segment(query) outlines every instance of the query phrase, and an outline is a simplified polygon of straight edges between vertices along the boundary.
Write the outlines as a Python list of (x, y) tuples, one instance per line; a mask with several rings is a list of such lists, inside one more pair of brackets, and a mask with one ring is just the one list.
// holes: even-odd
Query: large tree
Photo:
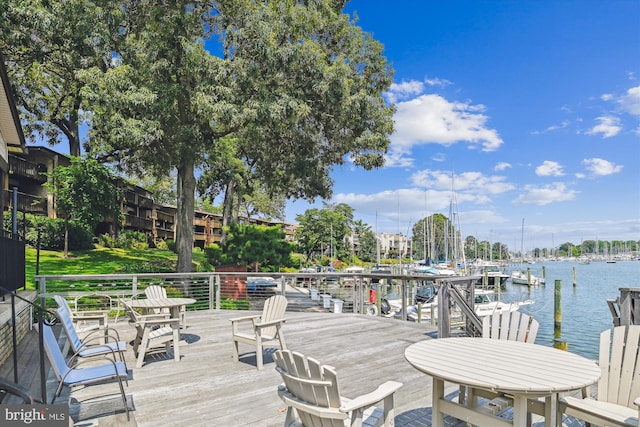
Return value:
[(350, 248), (345, 247), (345, 238), (351, 231), (353, 220), (353, 209), (349, 206), (345, 204), (332, 205), (325, 203), (323, 209), (312, 208), (307, 210), (302, 214), (296, 215), (296, 221), (300, 224), (296, 231), (296, 240), (309, 261), (314, 254), (319, 254), (327, 257), (345, 259), (350, 255)]
[[(202, 2), (160, 2), (142, 1), (105, 2), (119, 12), (119, 29), (114, 36), (115, 66), (103, 75), (99, 69), (86, 76), (93, 84), (88, 95), (93, 107), (92, 145), (121, 165), (162, 175), (175, 168), (178, 174), (178, 272), (191, 270), (192, 227), (196, 170), (224, 135), (235, 134), (252, 172), (270, 193), (297, 198), (330, 197), (332, 188), (331, 167), (351, 159), (355, 165), (370, 169), (382, 165), (392, 129), (392, 109), (385, 104), (381, 95), (391, 84), (392, 71), (382, 54), (382, 47), (340, 11), (345, 3), (332, 0), (292, 1), (225, 0)], [(214, 34), (220, 38), (220, 57), (213, 57), (202, 43)]]
[(74, 156), (81, 156), (81, 142), (80, 125), (83, 120), (83, 107), (81, 93), (84, 84), (78, 76), (79, 70), (95, 67), (105, 70), (112, 59), (107, 44), (99, 42), (109, 36), (109, 21), (96, 3), (88, 0), (47, 1), (43, 0), (5, 0), (0, 17), (0, 50), (5, 56), (14, 94), (21, 112), (26, 136), (33, 142), (40, 140), (52, 145), (67, 141), (69, 153)]

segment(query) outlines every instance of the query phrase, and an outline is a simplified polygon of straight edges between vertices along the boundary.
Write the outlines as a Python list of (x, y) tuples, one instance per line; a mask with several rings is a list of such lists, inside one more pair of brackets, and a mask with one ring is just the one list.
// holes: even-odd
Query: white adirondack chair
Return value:
[(586, 389), (583, 393), (583, 398), (567, 396), (560, 398), (559, 405), (559, 412), (584, 420), (589, 427), (592, 423), (601, 426), (637, 427), (639, 425), (640, 411), (640, 324), (629, 326), (618, 326), (613, 329), (613, 340), (610, 329), (603, 331), (600, 336), (599, 364), (602, 374), (597, 386), (597, 399), (586, 396)]
[[(167, 297), (166, 289), (164, 287), (157, 285), (149, 285), (144, 290), (146, 298), (151, 299), (166, 299)], [(186, 329), (186, 306), (182, 305), (180, 308), (180, 314), (181, 326)], [(169, 318), (169, 309), (156, 309), (153, 311), (157, 314), (166, 314)]]
[(501, 313), (496, 313), (492, 315), (483, 317), (483, 328), (482, 337), (485, 338), (510, 340), (534, 343), (539, 327), (539, 322), (530, 316), (521, 312), (516, 310), (516, 311)]
[[(255, 345), (256, 351), (256, 363), (258, 371), (263, 369), (263, 345), (265, 342), (277, 340), (279, 341), (281, 349), (286, 349), (286, 345), (282, 334), (281, 327), (286, 320), (284, 316), (288, 302), (285, 296), (279, 295), (275, 295), (265, 300), (262, 315), (247, 316), (230, 319), (232, 323), (233, 355), (236, 362), (239, 360), (239, 342)], [(251, 321), (252, 327), (250, 332), (246, 332), (240, 331), (240, 323)]]
[[(374, 391), (351, 400), (341, 396), (338, 384), (337, 373), (333, 367), (321, 364), (315, 359), (307, 358), (302, 354), (288, 350), (280, 350), (275, 352), (276, 369), (281, 375), (283, 384), (278, 387), (278, 395), (288, 406), (284, 427), (303, 426), (343, 427), (377, 426), (379, 425), (390, 426), (394, 425), (394, 393), (403, 385), (399, 382), (391, 381), (385, 382)], [(383, 408), (376, 407), (377, 402), (383, 402)]]
[(171, 353), (171, 346), (173, 343), (173, 355), (176, 362), (180, 360), (179, 344), (180, 340), (179, 334), (180, 324), (180, 319), (169, 318), (164, 315), (140, 315), (125, 301), (121, 302), (130, 318), (129, 323), (135, 327), (137, 333), (133, 343), (133, 347), (136, 357), (136, 368), (143, 367), (145, 356), (160, 345), (164, 345), (165, 351)]

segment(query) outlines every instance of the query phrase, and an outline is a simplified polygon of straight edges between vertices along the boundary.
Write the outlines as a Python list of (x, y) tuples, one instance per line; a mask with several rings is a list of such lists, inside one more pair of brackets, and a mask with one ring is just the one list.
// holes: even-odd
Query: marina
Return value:
[[(554, 282), (561, 280), (562, 337), (568, 343), (569, 351), (593, 359), (597, 359), (598, 349), (598, 336), (600, 332), (613, 326), (613, 320), (606, 301), (620, 296), (620, 288), (628, 288), (640, 287), (640, 262), (630, 261), (611, 263), (596, 261), (586, 265), (573, 261), (556, 261), (535, 264), (536, 271), (544, 266), (546, 270), (546, 286), (540, 287), (515, 286), (508, 284), (507, 289), (503, 294), (503, 298), (515, 300), (530, 299), (535, 303), (522, 307), (521, 311), (531, 315), (540, 322), (540, 329), (535, 343), (552, 346), (554, 338)], [(576, 274), (576, 286), (573, 285), (574, 277), (574, 267)]]

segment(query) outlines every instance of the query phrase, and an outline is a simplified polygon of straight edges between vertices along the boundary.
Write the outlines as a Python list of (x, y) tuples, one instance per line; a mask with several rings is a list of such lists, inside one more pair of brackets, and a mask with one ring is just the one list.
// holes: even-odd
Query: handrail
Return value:
[(475, 310), (471, 306), (468, 301), (464, 298), (459, 289), (454, 286), (449, 286), (448, 288), (451, 294), (452, 299), (458, 304), (461, 310), (465, 315), (473, 327), (474, 331), (482, 331), (482, 323), (480, 319), (475, 312)]
[[(42, 324), (54, 325), (58, 319), (55, 313), (46, 309), (44, 297), (41, 297), (41, 306), (19, 295), (14, 291), (0, 286), (0, 289), (11, 296), (11, 306), (12, 314), (11, 318), (12, 326), (13, 367), (14, 375), (14, 382), (18, 384), (17, 342), (15, 298), (17, 298), (25, 302), (32, 307), (37, 314), (38, 321), (39, 347), (40, 376), (41, 394), (42, 402), (47, 402), (46, 389), (46, 377), (44, 356), (43, 331)], [(47, 316), (44, 315), (46, 312)]]

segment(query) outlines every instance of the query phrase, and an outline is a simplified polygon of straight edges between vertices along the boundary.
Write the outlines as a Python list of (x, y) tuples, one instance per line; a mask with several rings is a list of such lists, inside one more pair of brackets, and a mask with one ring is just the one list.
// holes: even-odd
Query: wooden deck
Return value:
[[(128, 364), (131, 371), (129, 385), (126, 389), (131, 409), (131, 421), (127, 422), (115, 384), (97, 385), (63, 394), (61, 402), (69, 401), (75, 426), (208, 426), (283, 426), (286, 409), (276, 392), (281, 377), (276, 373), (270, 353), (277, 347), (267, 349), (264, 371), (256, 371), (253, 347), (241, 345), (240, 351), (244, 356), (239, 363), (233, 363), (230, 318), (249, 313), (234, 311), (187, 312), (188, 329), (182, 331), (181, 361), (177, 363), (165, 355), (150, 356), (143, 367), (135, 369), (133, 351), (128, 352)], [(341, 383), (342, 394), (351, 397), (370, 391), (386, 380), (400, 381), (405, 385), (395, 394), (396, 426), (430, 426), (432, 380), (412, 367), (403, 359), (406, 346), (421, 340), (431, 339), (427, 334), (433, 331), (433, 326), (351, 314), (287, 312), (287, 321), (283, 329), (287, 347), (336, 367)], [(129, 342), (134, 337), (134, 329), (122, 320), (115, 325)], [(113, 397), (94, 400), (88, 398), (114, 392)], [(447, 419), (447, 426), (466, 425), (454, 419)], [(457, 386), (449, 384), (446, 393), (457, 393)], [(50, 378), (48, 388), (55, 387), (55, 380)], [(0, 373), (7, 376), (6, 366)]]

